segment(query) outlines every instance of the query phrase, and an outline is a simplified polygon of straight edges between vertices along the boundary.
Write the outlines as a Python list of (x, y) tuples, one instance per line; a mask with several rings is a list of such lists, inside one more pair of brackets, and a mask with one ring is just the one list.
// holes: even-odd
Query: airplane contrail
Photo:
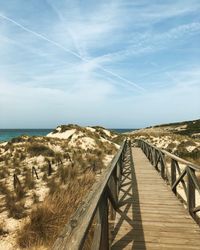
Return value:
[[(0, 14), (0, 18), (4, 19), (10, 22), (19, 27), (23, 30), (34, 35), (39, 38), (44, 40), (48, 42), (70, 54), (80, 59), (85, 62), (89, 63), (91, 61), (81, 56), (77, 53), (72, 50), (68, 49), (55, 41), (54, 41), (43, 35), (28, 28), (19, 23), (13, 19), (4, 15)], [(109, 70), (108, 70), (100, 65), (97, 64), (96, 67), (109, 74), (133, 86), (139, 90), (142, 91), (146, 90), (145, 89), (137, 84)]]

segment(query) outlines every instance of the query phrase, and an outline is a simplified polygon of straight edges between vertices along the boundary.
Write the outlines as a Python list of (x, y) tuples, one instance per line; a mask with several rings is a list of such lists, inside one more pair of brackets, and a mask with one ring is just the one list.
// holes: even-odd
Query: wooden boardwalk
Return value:
[(111, 249), (150, 249), (154, 250), (159, 249), (179, 249), (181, 250), (200, 249), (200, 228), (193, 220), (186, 210), (157, 172), (150, 163), (140, 148), (132, 148), (132, 154), (127, 155), (126, 161), (126, 165), (123, 171), (122, 183), (119, 195), (119, 206), (115, 220), (114, 229), (112, 233), (112, 245)]

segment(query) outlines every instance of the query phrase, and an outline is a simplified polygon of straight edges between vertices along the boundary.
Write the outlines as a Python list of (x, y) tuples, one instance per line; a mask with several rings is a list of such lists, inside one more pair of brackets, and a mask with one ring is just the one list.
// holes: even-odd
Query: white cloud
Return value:
[[(14, 117), (21, 125), (20, 120), (27, 119), (27, 125), (36, 124), (36, 117), (45, 128), (49, 120), (53, 126), (55, 120), (61, 123), (64, 116), (69, 122), (86, 120), (90, 122), (101, 123), (111, 127), (115, 124), (126, 126), (133, 124), (135, 118), (140, 121), (157, 119), (157, 115), (161, 117), (168, 113), (169, 118), (173, 109), (174, 117), (183, 117), (185, 112), (194, 116), (198, 110), (193, 110), (190, 103), (184, 111), (183, 106), (187, 91), (190, 95), (190, 100), (194, 100), (195, 104), (199, 104), (197, 98), (199, 79), (198, 55), (193, 54), (195, 60), (193, 69), (189, 68), (186, 61), (178, 69), (174, 69), (173, 61), (169, 60), (163, 69), (157, 60), (156, 53), (161, 51), (163, 60), (168, 52), (173, 53), (174, 47), (186, 44), (183, 48), (187, 48), (187, 43), (195, 35), (199, 35), (200, 24), (197, 18), (190, 16), (198, 13), (200, 5), (199, 1), (170, 1), (162, 3), (144, 0), (132, 1), (120, 0), (93, 2), (89, 5), (86, 0), (83, 7), (78, 1), (52, 1), (48, 0), (49, 6), (46, 10), (51, 20), (51, 24), (44, 22), (41, 30), (39, 30), (41, 20), (36, 20), (34, 10), (32, 9), (33, 16), (24, 20), (14, 13), (4, 12), (3, 14), (14, 18), (13, 22), (0, 22), (1, 33), (0, 38), (0, 91), (1, 95), (0, 102), (0, 111), (4, 124), (9, 124)], [(149, 60), (153, 62), (153, 70), (146, 64)], [(16, 2), (16, 10), (24, 11), (22, 6), (18, 7)], [(178, 108), (172, 109), (175, 104), (177, 99)], [(142, 85), (149, 91), (143, 91)], [(133, 79), (139, 79), (140, 84)], [(157, 108), (159, 114), (154, 114)], [(6, 110), (1, 108), (6, 106)]]

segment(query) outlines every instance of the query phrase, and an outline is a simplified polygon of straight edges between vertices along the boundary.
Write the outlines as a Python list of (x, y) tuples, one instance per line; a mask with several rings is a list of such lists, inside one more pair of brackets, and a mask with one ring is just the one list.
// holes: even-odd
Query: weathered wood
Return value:
[[(164, 180), (166, 176), (166, 181), (170, 179), (171, 188), (172, 190), (179, 199), (180, 200), (188, 207), (188, 210), (193, 218), (195, 219), (198, 224), (200, 220), (200, 218), (194, 213), (197, 213), (195, 209), (195, 190), (196, 190), (200, 193), (200, 184), (195, 174), (195, 171), (200, 171), (200, 167), (170, 153), (164, 150), (159, 149), (149, 143), (145, 142), (146, 141), (139, 140), (138, 144), (146, 155), (148, 159), (149, 159), (151, 163), (152, 161), (149, 156), (148, 152), (154, 148), (154, 149), (157, 153), (154, 160), (155, 164), (154, 166), (158, 172), (161, 172), (161, 175)], [(177, 191), (177, 187), (180, 182), (182, 185), (187, 198), (187, 200), (183, 199), (183, 198)], [(163, 160), (166, 156), (171, 159), (171, 163), (170, 167), (171, 171), (171, 174), (168, 173), (168, 169), (166, 165)], [(179, 163), (183, 164), (185, 165), (185, 169), (181, 172), (179, 165)], [(187, 172), (187, 176), (188, 184), (186, 185), (184, 178), (186, 174)], [(159, 163), (161, 166), (161, 170), (159, 170), (158, 165)], [(177, 174), (179, 175), (177, 179)]]
[[(200, 243), (200, 232), (199, 228), (187, 213), (183, 206), (168, 188), (162, 179), (169, 181), (171, 177), (171, 188), (176, 194), (176, 188), (179, 183), (185, 184), (183, 178), (187, 172), (188, 179), (187, 192), (187, 201), (191, 215), (195, 218), (196, 214), (200, 210), (199, 206), (195, 207), (195, 189), (200, 192), (200, 186), (195, 174), (200, 168), (171, 154), (152, 146), (152, 145), (143, 141), (138, 143), (152, 164), (150, 164), (140, 149), (134, 149), (133, 156), (135, 160), (133, 163), (131, 147), (131, 141), (125, 141), (107, 169), (103, 174), (99, 182), (95, 183), (91, 191), (67, 224), (54, 244), (52, 249), (57, 250), (78, 250), (82, 249), (90, 231), (91, 225), (94, 233), (91, 249), (98, 249), (105, 250), (110, 249), (110, 224), (115, 220), (114, 228), (112, 228), (112, 249), (182, 249), (199, 249), (195, 246)], [(171, 158), (171, 175), (169, 172), (165, 160), (166, 155)], [(185, 164), (187, 163), (185, 170), (181, 173), (178, 162)], [(154, 169), (161, 173), (161, 179)], [(139, 153), (139, 157), (134, 156), (134, 152)]]
[(109, 181), (108, 186), (107, 188), (109, 193), (111, 194), (109, 195), (108, 193), (109, 198), (113, 200), (111, 201), (110, 199), (110, 201), (112, 205), (110, 208), (110, 219), (113, 220), (115, 219), (116, 212), (115, 212), (117, 208), (118, 200), (118, 190), (117, 188), (118, 184), (117, 186), (118, 181), (116, 173), (117, 168), (115, 168), (114, 172), (113, 170), (113, 175), (111, 177)]
[(101, 237), (99, 249), (102, 250), (108, 250), (109, 248), (109, 233), (108, 216), (108, 203), (106, 191), (101, 198), (100, 205), (99, 204), (99, 209), (101, 216)]
[(33, 165), (32, 170), (32, 175), (33, 177), (35, 173), (37, 179), (39, 179), (37, 172), (35, 167)]
[(176, 181), (176, 169), (175, 160), (173, 159), (171, 159), (171, 187), (173, 187), (172, 191), (176, 194), (176, 186), (174, 186), (174, 185)]
[(14, 188), (18, 187), (16, 186), (21, 187), (21, 183), (16, 173), (15, 175), (14, 173), (13, 178), (13, 184)]
[[(185, 194), (186, 196), (187, 194), (187, 189), (184, 179), (185, 178), (181, 178), (181, 182), (183, 186)], [(181, 175), (181, 171), (178, 163), (176, 167), (179, 175), (180, 176)], [(184, 177), (184, 176), (183, 175), (183, 177)]]
[(102, 227), (101, 229), (102, 217), (101, 219), (102, 214), (100, 213), (100, 209), (98, 206), (96, 217), (95, 229), (94, 234), (92, 245), (91, 244), (91, 249), (98, 250), (99, 250), (100, 243), (101, 239), (101, 233)]
[(183, 159), (173, 154), (172, 154), (165, 150), (161, 150), (165, 155), (171, 157), (169, 158), (173, 159), (178, 162), (188, 166), (193, 169), (199, 171), (200, 171), (200, 166), (197, 165)]
[(176, 180), (175, 181), (172, 186), (171, 188), (174, 193), (176, 189), (176, 186), (180, 183), (182, 179), (186, 174), (186, 169), (184, 169), (182, 173), (180, 175), (178, 179)]
[[(124, 141), (122, 145), (110, 164), (101, 177), (100, 182), (95, 183), (90, 192), (84, 201), (77, 210), (71, 219), (69, 224), (67, 223), (62, 232), (53, 245), (52, 249), (57, 250), (65, 250), (69, 249), (74, 250), (82, 249), (92, 223), (95, 214), (97, 214), (98, 221), (96, 224), (97, 228), (95, 228), (95, 239), (100, 239), (96, 241), (100, 243), (93, 242), (94, 249), (97, 249), (99, 243), (99, 249), (106, 250), (109, 244), (108, 235), (108, 197), (113, 203), (112, 205), (116, 207), (117, 198), (116, 195), (116, 188), (112, 182), (117, 181), (119, 187), (119, 182), (121, 181), (122, 167), (124, 160), (124, 154), (126, 153), (127, 141)], [(115, 178), (116, 174), (116, 169), (118, 169), (119, 174), (118, 178)]]
[(48, 169), (47, 173), (48, 171), (48, 175), (49, 177), (52, 173), (53, 169), (52, 170), (52, 165), (50, 161), (50, 160), (47, 159), (48, 165)]
[(165, 179), (166, 165), (165, 160), (165, 156), (162, 152), (161, 154), (161, 176), (164, 180)]
[(146, 152), (147, 149), (146, 148), (150, 147), (155, 148), (158, 152), (162, 152), (163, 153), (170, 158), (175, 160), (190, 167), (191, 168), (193, 168), (195, 170), (200, 171), (200, 166), (197, 165), (183, 159), (163, 149), (160, 149), (148, 142), (142, 140), (138, 140), (138, 143), (139, 145), (142, 149), (145, 154), (146, 155), (147, 155)]
[(195, 187), (192, 179), (192, 175), (194, 171), (193, 169), (191, 170), (192, 169), (188, 170), (187, 171), (188, 182), (187, 193), (187, 200), (188, 210), (192, 217), (194, 217), (193, 208), (194, 210), (195, 204)]
[(200, 211), (200, 206), (198, 206), (194, 208), (193, 211), (195, 213)]
[[(146, 159), (146, 158), (139, 148), (133, 148), (133, 154), (134, 168), (132, 165), (132, 173), (125, 177), (124, 183), (128, 184), (120, 190), (119, 199), (121, 203), (117, 213), (113, 235), (113, 241), (111, 249), (142, 249), (146, 250), (165, 249), (180, 249), (198, 249), (200, 242), (200, 230), (198, 226), (187, 212), (187, 211), (173, 194), (170, 189), (166, 184), (159, 176), (152, 165)], [(132, 182), (129, 181), (128, 177), (132, 178)]]
[(190, 176), (193, 183), (199, 194), (200, 194), (200, 184), (195, 174), (195, 173), (194, 169), (192, 169), (190, 167), (186, 169), (188, 170), (187, 171)]

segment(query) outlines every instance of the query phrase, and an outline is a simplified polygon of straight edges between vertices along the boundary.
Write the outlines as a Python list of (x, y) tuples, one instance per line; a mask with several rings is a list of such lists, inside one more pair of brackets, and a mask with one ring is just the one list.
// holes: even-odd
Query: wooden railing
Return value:
[[(200, 223), (200, 217), (198, 212), (200, 211), (200, 182), (197, 177), (200, 173), (200, 167), (180, 158), (175, 155), (168, 152), (164, 150), (159, 149), (151, 144), (146, 142), (143, 140), (138, 140), (138, 144), (141, 148), (151, 163), (155, 168), (161, 175), (163, 179), (167, 181), (167, 182), (171, 187), (171, 189), (178, 198), (186, 205), (188, 210), (190, 214), (199, 225)], [(180, 189), (178, 186), (182, 188), (185, 199), (180, 193)], [(199, 201), (196, 200), (198, 194)]]
[(117, 207), (118, 203), (118, 196), (119, 192), (123, 165), (124, 163), (124, 159), (127, 147), (131, 146), (129, 141), (124, 141), (116, 155), (109, 166), (105, 171), (98, 182), (94, 184), (91, 191), (86, 198), (80, 205), (78, 209), (55, 242), (52, 249), (57, 250), (71, 249), (75, 250), (82, 249), (88, 249), (85, 245), (89, 244), (91, 249), (99, 249), (104, 250), (109, 249), (109, 236), (110, 226), (109, 221), (114, 221)]

